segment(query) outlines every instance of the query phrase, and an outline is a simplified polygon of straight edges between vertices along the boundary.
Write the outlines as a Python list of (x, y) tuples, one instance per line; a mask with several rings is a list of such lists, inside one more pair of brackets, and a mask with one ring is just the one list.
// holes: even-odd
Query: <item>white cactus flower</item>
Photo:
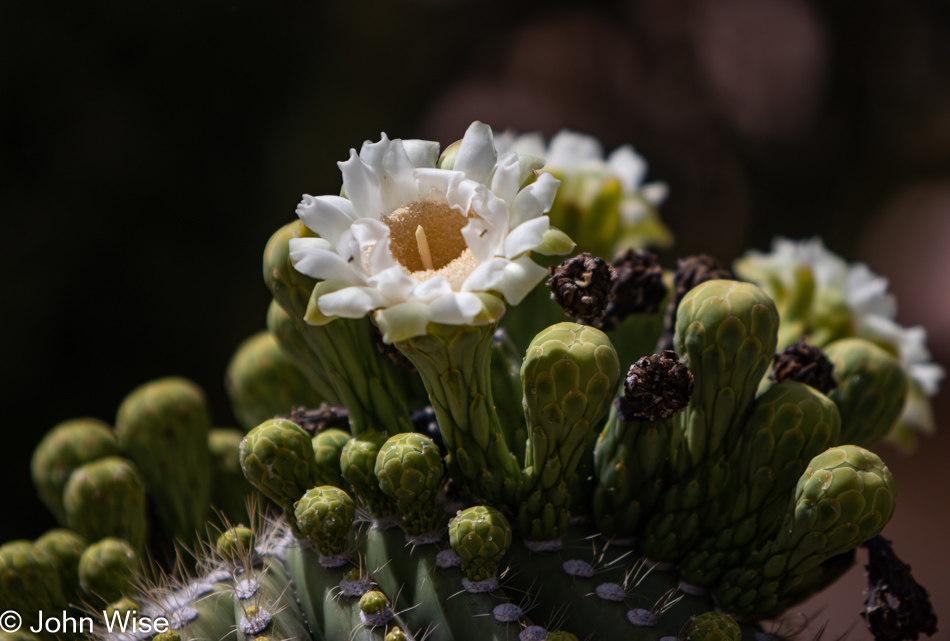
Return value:
[(568, 253), (574, 243), (551, 227), (547, 216), (560, 182), (549, 174), (536, 175), (531, 164), (513, 152), (497, 155), (490, 126), (473, 122), (459, 144), (440, 163), (438, 142), (388, 139), (384, 133), (378, 143), (365, 142), (359, 153), (351, 149), (349, 160), (340, 163), (345, 196), (305, 196), (296, 210), (300, 220), (320, 237), (292, 239), (290, 257), (297, 271), (322, 281), (315, 287), (305, 319), (319, 325), (338, 317), (355, 319), (372, 313), (387, 343), (425, 334), (427, 323), (479, 325), (497, 321), (504, 314), (505, 302), (517, 305), (548, 272), (530, 258), (530, 252)]
[[(553, 136), (546, 147), (542, 134), (538, 133), (516, 135), (512, 132), (504, 132), (496, 141), (496, 148), (500, 151), (511, 151), (544, 159), (545, 163), (544, 169), (563, 179), (579, 179), (571, 195), (585, 206), (590, 206), (600, 193), (606, 180), (615, 179), (620, 183), (622, 194), (619, 205), (619, 210), (625, 226), (630, 227), (649, 222), (654, 210), (664, 202), (669, 192), (666, 184), (658, 181), (643, 183), (647, 170), (647, 162), (629, 145), (622, 145), (606, 156), (599, 140), (592, 136), (563, 129)], [(670, 244), (665, 240), (661, 244)]]

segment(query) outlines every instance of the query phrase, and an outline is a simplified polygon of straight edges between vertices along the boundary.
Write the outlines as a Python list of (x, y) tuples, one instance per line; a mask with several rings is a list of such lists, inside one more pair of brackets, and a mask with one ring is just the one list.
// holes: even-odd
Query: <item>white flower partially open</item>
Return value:
[(926, 347), (926, 330), (922, 327), (903, 328), (895, 320), (897, 309), (895, 296), (888, 292), (888, 279), (873, 273), (864, 263), (851, 264), (825, 247), (820, 238), (798, 241), (779, 237), (774, 239), (770, 253), (751, 251), (735, 263), (735, 271), (742, 278), (756, 282), (777, 299), (791, 296), (803, 275), (801, 270), (806, 270), (815, 284), (811, 312), (814, 321), (820, 324), (821, 320), (833, 316), (839, 309), (847, 314), (851, 327), (851, 334), (888, 347), (896, 354), (905, 370), (915, 384), (929, 396), (935, 395), (944, 373), (942, 366), (929, 362), (930, 354)]
[(289, 254), (297, 271), (322, 281), (315, 287), (305, 319), (319, 325), (337, 317), (358, 318), (373, 313), (387, 343), (424, 334), (428, 322), (475, 325), (495, 322), (504, 314), (505, 302), (516, 305), (548, 272), (529, 258), (529, 252), (568, 253), (574, 244), (551, 228), (547, 216), (560, 182), (548, 173), (524, 186), (534, 173), (512, 152), (497, 156), (490, 127), (476, 121), (467, 129), (450, 168), (437, 168), (440, 148), (436, 142), (382, 138), (378, 143), (365, 142), (359, 153), (351, 149), (349, 160), (339, 163), (346, 197), (305, 195), (297, 210), (300, 220), (320, 237), (292, 239)]
[(588, 178), (577, 182), (580, 193), (572, 195), (587, 206), (598, 196), (604, 180), (612, 178), (620, 182), (623, 195), (620, 204), (620, 211), (626, 225), (631, 226), (646, 221), (651, 213), (651, 208), (659, 207), (668, 196), (668, 186), (662, 182), (643, 183), (647, 170), (647, 163), (629, 144), (618, 147), (605, 158), (602, 145), (595, 137), (563, 129), (553, 136), (546, 148), (543, 136), (539, 133), (530, 133), (517, 136), (509, 132), (502, 134), (495, 143), (498, 151), (510, 151), (545, 159), (545, 169), (561, 177)]

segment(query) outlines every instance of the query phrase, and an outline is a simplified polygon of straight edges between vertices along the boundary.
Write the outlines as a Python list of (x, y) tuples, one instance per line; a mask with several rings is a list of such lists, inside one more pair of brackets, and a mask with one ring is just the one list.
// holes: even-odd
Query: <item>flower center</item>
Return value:
[(461, 233), (462, 228), (467, 224), (468, 218), (442, 200), (420, 200), (401, 207), (381, 217), (381, 221), (390, 228), (390, 248), (393, 258), (408, 271), (413, 278), (422, 281), (442, 275), (456, 290), (478, 264), (468, 247)]

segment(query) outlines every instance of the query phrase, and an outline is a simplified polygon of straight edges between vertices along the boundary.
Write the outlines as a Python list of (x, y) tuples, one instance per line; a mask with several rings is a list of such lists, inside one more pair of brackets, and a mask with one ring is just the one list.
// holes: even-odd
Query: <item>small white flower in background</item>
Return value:
[[(933, 432), (933, 419), (925, 397), (935, 395), (945, 374), (943, 367), (930, 361), (931, 356), (926, 346), (926, 330), (922, 327), (903, 328), (895, 320), (897, 309), (895, 297), (888, 292), (888, 279), (873, 273), (864, 263), (851, 264), (827, 249), (819, 238), (798, 241), (779, 237), (773, 240), (771, 253), (751, 251), (735, 262), (735, 273), (742, 279), (756, 282), (780, 304), (783, 324), (794, 327), (796, 333), (807, 332), (819, 347), (833, 340), (849, 336), (864, 338), (885, 347), (895, 354), (911, 380), (908, 402), (898, 425), (924, 432)], [(783, 336), (780, 332), (781, 347), (798, 339), (792, 334)], [(906, 435), (897, 434), (898, 440), (906, 441)]]
[[(617, 230), (607, 229), (607, 234), (614, 242), (613, 251), (634, 247), (669, 247), (672, 243), (672, 235), (659, 219), (657, 210), (669, 194), (667, 184), (658, 181), (643, 183), (647, 170), (647, 162), (628, 144), (616, 149), (605, 158), (603, 147), (597, 139), (591, 136), (567, 130), (563, 130), (553, 136), (547, 146), (541, 133), (531, 133), (520, 135), (507, 131), (496, 138), (496, 147), (499, 152), (511, 151), (545, 160), (544, 171), (552, 173), (563, 181), (558, 200), (569, 201), (582, 211), (594, 208), (614, 181), (620, 186), (616, 206), (620, 221)], [(579, 247), (597, 254), (604, 250), (575, 236), (576, 232), (555, 210), (551, 212), (553, 224), (566, 229), (578, 242)]]
[(497, 155), (490, 126), (473, 122), (449, 159), (439, 164), (439, 143), (415, 140), (389, 140), (384, 133), (378, 143), (365, 142), (359, 153), (351, 149), (349, 160), (340, 163), (345, 196), (305, 196), (296, 210), (300, 220), (320, 238), (298, 238), (291, 241), (291, 260), (298, 271), (321, 281), (314, 289), (305, 319), (316, 325), (338, 318), (358, 318), (372, 313), (387, 343), (424, 334), (427, 323), (478, 325), (497, 321), (504, 314), (505, 302), (517, 305), (548, 272), (530, 259), (530, 252), (567, 253), (574, 245), (565, 235), (552, 229), (546, 213), (554, 200), (559, 181), (550, 174), (535, 175), (532, 165), (513, 152)]

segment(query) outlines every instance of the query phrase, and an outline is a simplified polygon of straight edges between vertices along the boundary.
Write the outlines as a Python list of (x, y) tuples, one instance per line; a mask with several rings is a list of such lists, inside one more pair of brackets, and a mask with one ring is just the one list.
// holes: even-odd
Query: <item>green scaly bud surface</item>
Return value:
[(565, 530), (570, 518), (570, 498), (566, 481), (575, 473), (589, 436), (607, 414), (620, 378), (619, 359), (609, 339), (600, 330), (571, 323), (559, 323), (538, 334), (529, 346), (521, 371), (524, 394), (524, 410), (529, 431), (517, 519), (519, 529), (532, 540), (550, 540), (558, 538)]
[(228, 529), (217, 538), (215, 545), (216, 551), (224, 558), (234, 563), (240, 563), (245, 559), (247, 559), (254, 549), (254, 536), (253, 532), (250, 528), (243, 526), (235, 526)]
[(823, 349), (834, 366), (833, 375), (839, 386), (828, 395), (839, 408), (842, 420), (841, 442), (868, 448), (874, 445), (891, 430), (903, 411), (908, 388), (908, 378), (897, 359), (883, 349), (865, 340), (850, 337), (830, 343)]
[(380, 520), (387, 520), (393, 511), (391, 503), (381, 489), (375, 473), (377, 457), (383, 444), (387, 439), (387, 434), (375, 431), (366, 431), (358, 438), (352, 438), (344, 445), (340, 458), (341, 476), (348, 482), (375, 519)]
[(317, 466), (318, 480), (318, 485), (330, 485), (346, 490), (346, 482), (343, 478), (340, 464), (342, 452), (346, 444), (351, 438), (351, 434), (339, 429), (325, 429), (312, 438), (313, 449)]
[(204, 530), (211, 493), (210, 455), (208, 447), (209, 416), (204, 394), (196, 384), (181, 378), (165, 378), (142, 385), (124, 399), (117, 413), (116, 434), (120, 450), (138, 465), (164, 527), (174, 536), (184, 541), (193, 541), (197, 532)]
[(324, 399), (317, 393), (308, 379), (281, 349), (276, 338), (265, 329), (243, 341), (234, 354), (227, 368), (225, 385), (234, 415), (245, 430), (251, 429), (262, 422), (278, 415), (288, 414), (295, 406), (318, 407)]
[[(56, 565), (52, 560), (32, 543), (28, 541), (13, 541), (0, 546), (0, 601), (4, 606), (4, 610), (12, 610), (21, 615), (24, 629), (36, 627), (39, 611), (56, 612), (66, 609), (66, 601), (63, 594)], [(44, 639), (53, 637), (43, 634)]]
[(356, 513), (356, 504), (346, 492), (333, 486), (320, 486), (310, 490), (300, 499), (295, 508), (295, 514), (299, 531), (313, 541), (321, 555), (328, 557), (345, 555), (347, 548), (347, 539)]
[(80, 559), (78, 573), (81, 588), (90, 600), (101, 600), (107, 603), (115, 601), (123, 596), (123, 591), (127, 591), (142, 566), (134, 550), (125, 540), (114, 538), (107, 538), (90, 545), (83, 553)]
[(296, 424), (286, 419), (273, 419), (263, 423), (250, 431), (242, 441), (240, 447), (240, 462), (246, 478), (268, 498), (292, 513), (294, 505), (308, 489), (317, 484), (317, 468), (310, 436)]
[(831, 557), (842, 553), (879, 534), (893, 514), (896, 494), (894, 481), (888, 469), (876, 455), (859, 447), (841, 445), (814, 458), (800, 480), (782, 526), (775, 537), (749, 558), (743, 566), (727, 571), (717, 591), (717, 596), (724, 609), (740, 614), (764, 615), (781, 608), (782, 597), (791, 592), (800, 584), (804, 575)]
[(449, 538), (452, 549), (461, 559), (463, 572), (470, 581), (484, 581), (497, 575), (497, 565), (504, 555), (512, 541), (512, 532), (508, 521), (501, 512), (487, 506), (476, 506), (458, 512), (449, 522)]
[(56, 426), (46, 434), (34, 452), (31, 463), (31, 475), (39, 497), (51, 511), (61, 525), (66, 525), (66, 516), (63, 504), (63, 493), (70, 475), (77, 467), (102, 458), (119, 455), (119, 448), (110, 426), (92, 417), (67, 421)]
[(742, 637), (740, 627), (732, 617), (723, 613), (709, 612), (696, 617), (688, 626), (686, 641), (741, 641)]
[(131, 461), (117, 457), (108, 457), (84, 465), (73, 472), (64, 490), (64, 505), (69, 527), (91, 543), (107, 537), (114, 537), (126, 540), (136, 551), (142, 551), (145, 540), (147, 527), (146, 518), (146, 501), (143, 481), (137, 468)]
[(395, 501), (400, 512), (402, 528), (409, 536), (418, 536), (431, 533), (440, 527), (443, 516), (435, 505), (444, 472), (444, 465), (438, 448), (432, 440), (420, 434), (408, 433), (389, 438), (382, 446), (376, 458), (375, 473), (381, 491)]
[(80, 603), (79, 565), (80, 559), (87, 546), (86, 542), (78, 533), (64, 529), (55, 529), (47, 532), (35, 541), (35, 547), (49, 558), (56, 566), (64, 596), (69, 603)]

